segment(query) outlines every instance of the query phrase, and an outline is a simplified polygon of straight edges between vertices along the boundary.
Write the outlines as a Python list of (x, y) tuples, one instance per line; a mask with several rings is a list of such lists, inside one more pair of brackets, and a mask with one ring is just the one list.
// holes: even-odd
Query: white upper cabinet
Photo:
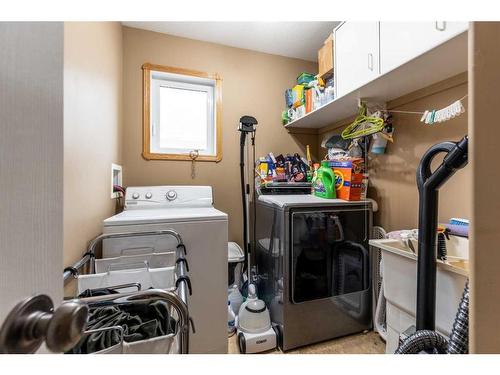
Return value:
[(446, 41), (467, 30), (468, 26), (468, 22), (452, 22), (439, 21), (435, 22), (380, 22), (380, 74), (386, 73)]
[(327, 104), (286, 125), (287, 128), (321, 128), (345, 119), (355, 114), (359, 99), (364, 98), (381, 103), (389, 101), (439, 82), (467, 71), (468, 53), (468, 23), (464, 22), (344, 22), (334, 30), (334, 82), (337, 98)]
[(336, 28), (334, 32), (334, 51), (335, 60), (334, 65), (336, 96), (340, 97), (350, 92), (377, 77), (380, 73), (379, 62), (379, 22), (345, 22)]

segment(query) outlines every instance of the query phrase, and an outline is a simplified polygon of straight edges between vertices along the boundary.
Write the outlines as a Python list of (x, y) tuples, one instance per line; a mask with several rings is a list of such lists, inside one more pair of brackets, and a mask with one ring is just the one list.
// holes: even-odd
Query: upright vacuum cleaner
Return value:
[[(417, 290), (416, 332), (405, 339), (396, 350), (396, 354), (438, 353), (463, 354), (468, 353), (468, 324), (469, 286), (467, 281), (452, 329), (449, 341), (435, 331), (436, 303), (436, 236), (438, 220), (438, 191), (451, 176), (459, 169), (464, 168), (468, 161), (468, 137), (464, 136), (462, 140), (455, 142), (445, 142), (434, 145), (423, 156), (417, 170), (417, 182), (419, 193), (418, 259)], [(442, 163), (435, 171), (431, 172), (431, 163), (435, 156), (441, 153), (446, 153)]]
[[(257, 353), (270, 350), (275, 349), (277, 345), (277, 334), (271, 323), (270, 314), (263, 300), (258, 299), (255, 286), (252, 282), (252, 271), (251, 256), (252, 252), (250, 239), (249, 198), (251, 190), (249, 182), (253, 181), (254, 173), (255, 151), (255, 139), (256, 127), (258, 123), (254, 117), (248, 116), (242, 116), (240, 120), (238, 131), (240, 131), (240, 168), (241, 188), (243, 211), (243, 236), (245, 256), (245, 267), (247, 274), (247, 300), (241, 306), (238, 315), (237, 336), (239, 349), (242, 354), (249, 353)], [(245, 177), (245, 151), (246, 139), (249, 134), (251, 137), (253, 151), (252, 156), (251, 172)], [(250, 157), (247, 151), (247, 161), (250, 165)], [(255, 200), (254, 203), (254, 218), (253, 222), (255, 223)], [(253, 233), (255, 234), (255, 224)]]

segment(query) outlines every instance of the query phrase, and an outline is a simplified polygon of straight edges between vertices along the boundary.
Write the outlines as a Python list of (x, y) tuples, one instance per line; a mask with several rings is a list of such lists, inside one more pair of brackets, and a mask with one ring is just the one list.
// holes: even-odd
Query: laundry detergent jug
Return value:
[(328, 161), (322, 161), (320, 167), (316, 172), (312, 182), (313, 189), (314, 195), (318, 197), (331, 199), (336, 198), (335, 187), (335, 176), (333, 171), (330, 167)]

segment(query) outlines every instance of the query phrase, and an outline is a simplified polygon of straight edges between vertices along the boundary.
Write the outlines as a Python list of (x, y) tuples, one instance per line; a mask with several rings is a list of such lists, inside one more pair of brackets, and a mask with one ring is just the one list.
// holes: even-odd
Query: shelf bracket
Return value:
[(387, 104), (385, 101), (381, 101), (380, 99), (366, 97), (364, 98), (358, 98), (357, 104), (358, 110), (362, 105), (363, 102), (372, 113), (376, 111), (383, 111), (387, 110)]

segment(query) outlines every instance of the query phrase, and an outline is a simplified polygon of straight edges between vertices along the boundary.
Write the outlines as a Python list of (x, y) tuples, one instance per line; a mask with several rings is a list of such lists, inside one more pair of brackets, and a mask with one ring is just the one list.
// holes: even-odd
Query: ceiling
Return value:
[(121, 22), (126, 26), (209, 42), (267, 53), (312, 61), (317, 61), (317, 52), (333, 29), (339, 22), (334, 20), (327, 22)]

